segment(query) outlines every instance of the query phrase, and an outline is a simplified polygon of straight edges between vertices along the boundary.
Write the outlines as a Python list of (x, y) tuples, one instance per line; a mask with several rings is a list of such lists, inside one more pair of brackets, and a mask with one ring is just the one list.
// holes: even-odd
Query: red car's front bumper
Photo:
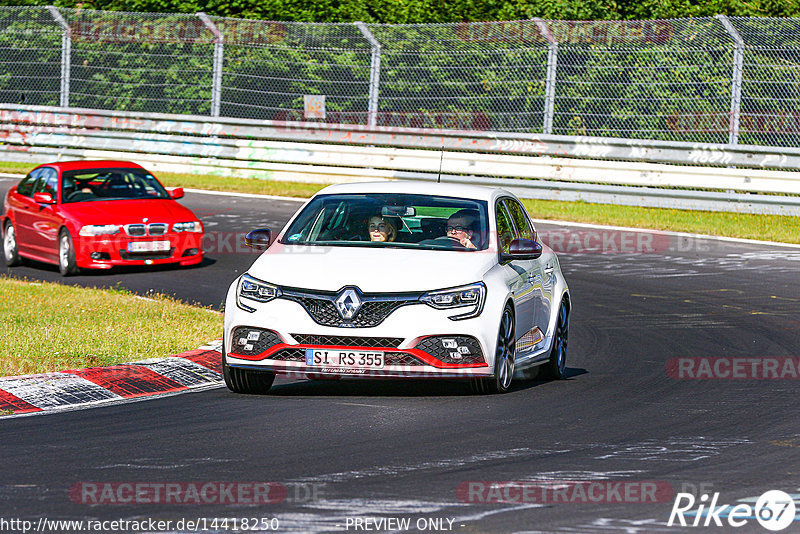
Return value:
[(190, 232), (176, 233), (172, 232), (162, 236), (134, 237), (120, 234), (97, 236), (75, 236), (74, 241), (76, 263), (79, 268), (108, 269), (115, 266), (155, 265), (177, 263), (181, 265), (192, 265), (200, 263), (203, 255), (202, 244), (203, 232)]

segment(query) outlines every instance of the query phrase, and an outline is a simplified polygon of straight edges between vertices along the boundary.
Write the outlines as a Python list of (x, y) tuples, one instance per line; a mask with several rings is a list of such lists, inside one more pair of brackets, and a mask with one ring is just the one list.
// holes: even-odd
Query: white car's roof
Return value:
[(503, 194), (511, 195), (512, 194), (499, 188), (451, 183), (442, 183), (400, 180), (392, 181), (366, 182), (339, 184), (328, 186), (317, 194), (389, 193), (406, 193), (428, 195), (432, 195), (490, 201), (498, 195)]

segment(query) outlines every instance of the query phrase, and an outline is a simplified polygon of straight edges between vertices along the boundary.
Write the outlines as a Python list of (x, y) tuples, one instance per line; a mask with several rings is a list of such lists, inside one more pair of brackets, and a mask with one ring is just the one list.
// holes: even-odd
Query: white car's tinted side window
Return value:
[(519, 238), (530, 239), (534, 239), (534, 232), (522, 206), (516, 201), (512, 199), (505, 199), (505, 203), (517, 231), (516, 234)]
[(496, 210), (497, 233), (498, 239), (498, 248), (501, 253), (507, 253), (510, 249), (510, 245), (514, 238), (514, 228), (509, 215), (505, 207), (504, 203), (500, 201), (497, 203)]

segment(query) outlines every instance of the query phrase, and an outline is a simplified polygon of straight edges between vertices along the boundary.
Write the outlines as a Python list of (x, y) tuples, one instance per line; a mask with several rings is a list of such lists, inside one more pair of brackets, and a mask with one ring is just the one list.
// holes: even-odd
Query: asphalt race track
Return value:
[[(472, 396), (458, 383), (279, 380), (269, 396), (234, 395), (225, 388), (52, 415), (7, 418), (0, 423), (0, 500), (3, 518), (39, 519), (170, 520), (175, 532), (177, 521), (206, 518), (207, 531), (230, 532), (233, 518), (277, 519), (277, 532), (343, 532), (390, 531), (475, 533), (492, 532), (768, 532), (752, 516), (734, 530), (722, 513), (723, 528), (666, 526), (677, 492), (696, 494), (691, 521), (703, 495), (719, 493), (718, 504), (753, 504), (768, 489), (800, 494), (800, 441), (797, 363), (800, 344), (800, 293), (797, 282), (800, 249), (661, 236), (538, 225), (540, 234), (561, 244), (560, 260), (573, 295), (567, 381), (520, 381), (511, 393), (499, 396)], [(218, 308), (229, 282), (252, 262), (252, 255), (209, 248), (204, 265), (189, 269), (138, 270), (74, 277), (65, 282), (93, 286), (123, 286), (144, 294), (152, 289)], [(206, 484), (275, 482), (279, 503), (248, 505), (249, 492), (222, 503), (112, 503), (120, 484)], [(299, 205), (293, 202), (188, 194), (183, 202), (199, 215), (210, 232), (238, 234), (256, 227), (278, 228)], [(13, 275), (36, 280), (62, 280), (54, 267), (30, 264), (13, 270)], [(747, 378), (769, 362), (779, 362), (772, 379)], [(645, 246), (630, 253), (625, 245), (644, 237)], [(229, 518), (228, 528), (211, 527), (211, 518)], [(784, 531), (798, 532), (799, 521)], [(11, 182), (0, 182), (2, 194)]]

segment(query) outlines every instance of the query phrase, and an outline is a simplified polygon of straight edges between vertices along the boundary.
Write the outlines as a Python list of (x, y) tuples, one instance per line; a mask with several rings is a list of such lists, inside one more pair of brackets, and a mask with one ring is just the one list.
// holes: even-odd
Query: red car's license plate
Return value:
[(143, 241), (141, 242), (132, 242), (128, 244), (128, 252), (134, 253), (145, 252), (161, 252), (170, 251), (170, 241)]

